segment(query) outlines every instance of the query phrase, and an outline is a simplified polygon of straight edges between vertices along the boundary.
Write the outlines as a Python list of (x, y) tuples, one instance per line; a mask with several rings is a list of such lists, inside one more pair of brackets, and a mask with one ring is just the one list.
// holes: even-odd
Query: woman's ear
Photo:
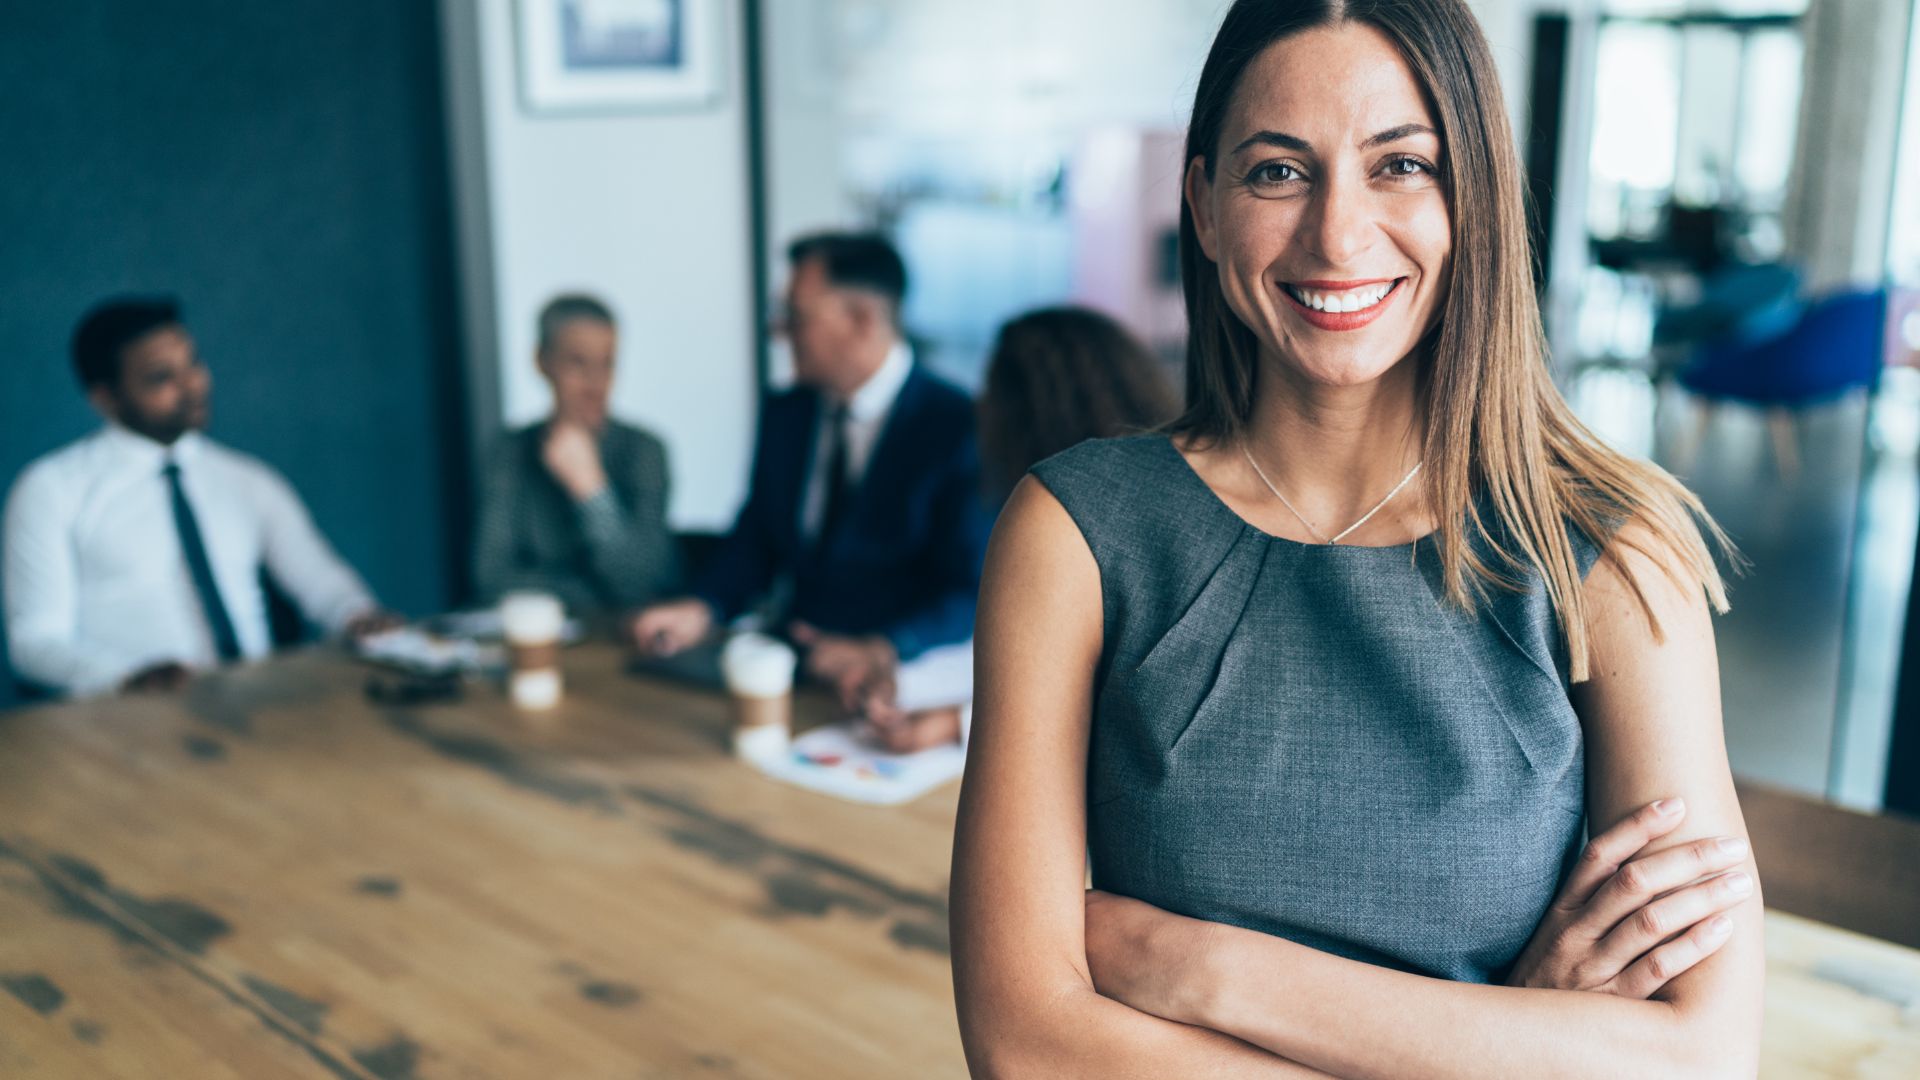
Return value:
[(1184, 198), (1190, 211), (1199, 243), (1208, 260), (1217, 262), (1215, 242), (1216, 237), (1212, 203), (1213, 183), (1207, 174), (1206, 163), (1202, 157), (1196, 156), (1189, 163), (1183, 183)]

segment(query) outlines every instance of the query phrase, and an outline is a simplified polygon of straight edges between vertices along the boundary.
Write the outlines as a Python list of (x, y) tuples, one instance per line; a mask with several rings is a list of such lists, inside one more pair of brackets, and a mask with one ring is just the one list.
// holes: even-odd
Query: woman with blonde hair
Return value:
[(976, 629), (975, 725), (956, 838), (952, 914), (956, 992), (969, 1062), (981, 1076), (1751, 1076), (1757, 1067), (1762, 959), (1759, 892), (1723, 748), (1709, 608), (1726, 606), (1698, 501), (1661, 470), (1610, 451), (1576, 421), (1551, 384), (1532, 286), (1519, 170), (1485, 38), (1461, 0), (1239, 0), (1228, 12), (1200, 77), (1188, 139), (1180, 247), (1190, 329), (1187, 411), (1164, 433), (1086, 443), (1037, 465), (1003, 510), (990, 551)]

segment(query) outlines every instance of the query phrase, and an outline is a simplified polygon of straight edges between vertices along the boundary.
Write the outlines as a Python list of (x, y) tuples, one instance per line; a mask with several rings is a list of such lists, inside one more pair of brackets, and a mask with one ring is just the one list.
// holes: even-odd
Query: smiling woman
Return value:
[[(1574, 421), (1549, 379), (1529, 270), (1518, 170), (1484, 38), (1460, 0), (1239, 0), (1226, 15), (1196, 92), (1182, 210), (1182, 265), (1189, 319), (1188, 412), (1160, 434), (1085, 444), (1040, 464), (1015, 492), (996, 527), (977, 619), (975, 726), (956, 839), (952, 905), (956, 994), (970, 1063), (980, 1075), (1746, 1075), (1754, 1070), (1759, 1010), (1759, 896), (1721, 741), (1709, 605), (1725, 606), (1697, 501), (1663, 472), (1612, 453)], [(1081, 892), (1087, 852), (1096, 891)]]

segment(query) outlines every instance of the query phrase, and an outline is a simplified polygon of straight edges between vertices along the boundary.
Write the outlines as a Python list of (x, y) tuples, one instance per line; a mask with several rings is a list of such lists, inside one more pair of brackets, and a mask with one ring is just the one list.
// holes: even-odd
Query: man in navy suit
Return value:
[(851, 708), (864, 688), (930, 649), (969, 640), (990, 518), (981, 497), (973, 405), (967, 394), (916, 365), (899, 329), (907, 273), (894, 247), (878, 235), (827, 233), (802, 238), (789, 248), (791, 271), (784, 319), (798, 386), (768, 399), (762, 412), (748, 498), (712, 563), (694, 582), (693, 595), (645, 608), (629, 626), (641, 651), (666, 656), (703, 641), (714, 629), (773, 593), (773, 613), (805, 653), (808, 673), (835, 686)]

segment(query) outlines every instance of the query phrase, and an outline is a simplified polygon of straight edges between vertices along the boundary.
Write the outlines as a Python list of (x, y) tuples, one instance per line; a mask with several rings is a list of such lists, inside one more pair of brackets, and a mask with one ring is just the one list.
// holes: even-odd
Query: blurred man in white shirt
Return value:
[(355, 573), (333, 552), (286, 480), (266, 464), (213, 442), (200, 432), (208, 420), (210, 378), (171, 298), (123, 298), (100, 304), (83, 319), (73, 338), (73, 363), (90, 402), (107, 421), (101, 430), (31, 463), (15, 482), (4, 515), (4, 600), (9, 651), (17, 676), (51, 691), (72, 695), (176, 688), (194, 670), (265, 655), (272, 646), (261, 574), (263, 568), (311, 621), (334, 633), (357, 636), (393, 625)]

